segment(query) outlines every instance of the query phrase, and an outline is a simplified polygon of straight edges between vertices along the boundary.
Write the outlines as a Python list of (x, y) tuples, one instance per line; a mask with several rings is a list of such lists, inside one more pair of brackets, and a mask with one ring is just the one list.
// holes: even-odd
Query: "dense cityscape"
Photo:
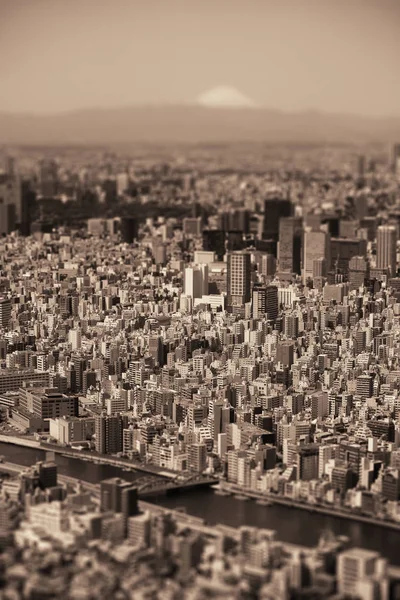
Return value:
[[(101, 148), (21, 148), (3, 154), (4, 168), (0, 177), (0, 451), (3, 455), (0, 514), (2, 598), (299, 598), (398, 598), (400, 570), (384, 549), (359, 548), (351, 538), (320, 530), (319, 544), (282, 542), (274, 528), (208, 522), (184, 509), (185, 494), (207, 494), (257, 506), (267, 514), (275, 505), (289, 507), (291, 520), (305, 520), (317, 513), (400, 532), (400, 287), (398, 246), (400, 221), (400, 148), (293, 146), (229, 146), (105, 150)], [(111, 477), (95, 477), (95, 465), (114, 469)]]

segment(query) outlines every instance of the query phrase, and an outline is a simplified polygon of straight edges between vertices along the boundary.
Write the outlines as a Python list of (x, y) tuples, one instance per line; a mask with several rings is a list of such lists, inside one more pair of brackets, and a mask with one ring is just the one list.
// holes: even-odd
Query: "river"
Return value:
[[(171, 508), (184, 508), (188, 514), (203, 518), (210, 524), (221, 523), (237, 528), (243, 525), (247, 525), (276, 530), (278, 538), (283, 541), (308, 546), (316, 545), (323, 530), (330, 530), (336, 535), (345, 535), (349, 537), (352, 545), (378, 551), (392, 564), (400, 566), (400, 531), (391, 531), (386, 528), (316, 513), (309, 513), (303, 510), (286, 507), (281, 505), (261, 506), (252, 500), (244, 501), (238, 500), (231, 496), (218, 496), (209, 488), (189, 491), (160, 496), (156, 498), (150, 497), (146, 500)], [(60, 474), (66, 475), (92, 483), (98, 483), (103, 479), (117, 476), (133, 482), (140, 475), (133, 472), (126, 472), (119, 468), (109, 465), (100, 465), (78, 459), (64, 457), (56, 454), (56, 461)], [(7, 461), (28, 466), (45, 458), (45, 451), (0, 443), (0, 453)]]

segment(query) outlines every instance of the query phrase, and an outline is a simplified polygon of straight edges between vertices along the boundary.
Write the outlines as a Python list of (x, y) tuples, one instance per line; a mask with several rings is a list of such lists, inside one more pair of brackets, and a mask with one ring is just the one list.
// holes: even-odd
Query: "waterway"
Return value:
[[(252, 500), (242, 501), (230, 496), (218, 496), (211, 488), (203, 488), (148, 499), (146, 500), (172, 509), (183, 508), (187, 513), (205, 519), (208, 524), (222, 523), (236, 528), (242, 525), (247, 525), (276, 530), (278, 538), (283, 541), (308, 546), (315, 545), (323, 531), (330, 530), (336, 535), (345, 535), (349, 537), (352, 545), (378, 551), (392, 564), (400, 566), (400, 532), (369, 524), (354, 522), (338, 517), (309, 512), (280, 505), (262, 506)], [(138, 472), (124, 471), (120, 468), (109, 465), (100, 465), (78, 459), (64, 457), (57, 454), (55, 458), (60, 474), (66, 475), (92, 483), (98, 483), (103, 479), (117, 476), (133, 482), (144, 474)], [(0, 443), (0, 455), (4, 455), (6, 461), (28, 466), (39, 460), (44, 460), (46, 455), (45, 451)]]

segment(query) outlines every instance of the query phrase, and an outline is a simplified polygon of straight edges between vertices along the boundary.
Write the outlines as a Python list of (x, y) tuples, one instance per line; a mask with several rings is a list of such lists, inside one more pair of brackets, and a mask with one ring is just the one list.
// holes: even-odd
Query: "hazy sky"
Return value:
[(285, 110), (319, 109), (326, 111), (360, 113), (368, 115), (400, 115), (400, 0), (0, 0), (0, 110), (54, 112), (84, 107), (109, 107), (149, 103), (193, 103), (202, 92), (219, 85), (233, 86), (258, 104)]

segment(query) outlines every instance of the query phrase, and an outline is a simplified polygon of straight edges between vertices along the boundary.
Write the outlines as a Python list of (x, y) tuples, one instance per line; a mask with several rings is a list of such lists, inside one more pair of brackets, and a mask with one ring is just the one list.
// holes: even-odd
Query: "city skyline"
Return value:
[(13, 2), (3, 0), (0, 4), (0, 50), (5, 58), (0, 69), (3, 91), (0, 110), (6, 112), (44, 114), (95, 108), (116, 108), (145, 105), (194, 105), (211, 90), (227, 86), (251, 101), (254, 106), (291, 112), (314, 110), (331, 113), (355, 114), (367, 116), (399, 116), (400, 83), (397, 78), (397, 31), (400, 20), (400, 5), (392, 0), (363, 2), (355, 0), (346, 4), (308, 1), (229, 2), (229, 9), (226, 1), (208, 2), (153, 1), (81, 2), (77, 4), (41, 0)]

